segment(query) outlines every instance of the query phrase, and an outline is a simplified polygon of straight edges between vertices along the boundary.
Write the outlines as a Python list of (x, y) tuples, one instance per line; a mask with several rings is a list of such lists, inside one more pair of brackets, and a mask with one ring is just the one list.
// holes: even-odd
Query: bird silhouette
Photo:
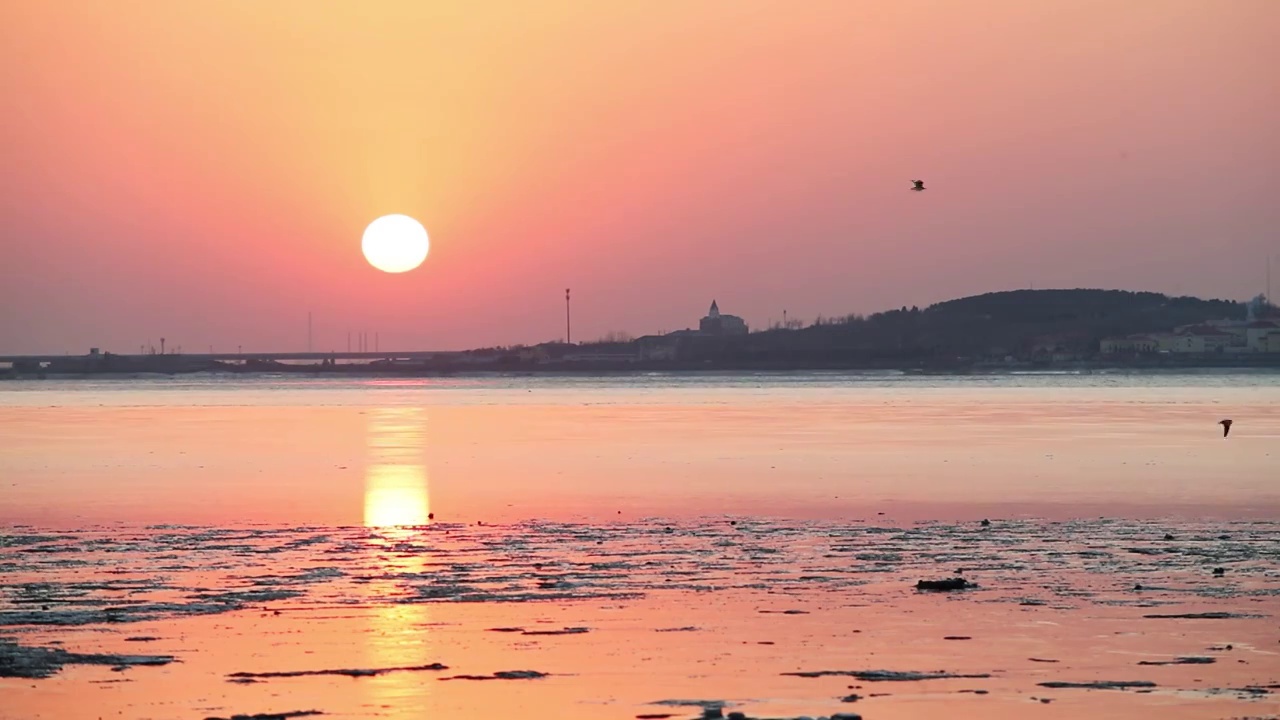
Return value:
[(924, 186), (924, 180), (913, 180), (914, 187), (911, 189), (914, 191), (922, 191), (926, 189)]
[(1224, 419), (1217, 423), (1223, 426), (1223, 438), (1227, 437), (1231, 428), (1232, 424), (1232, 419)]

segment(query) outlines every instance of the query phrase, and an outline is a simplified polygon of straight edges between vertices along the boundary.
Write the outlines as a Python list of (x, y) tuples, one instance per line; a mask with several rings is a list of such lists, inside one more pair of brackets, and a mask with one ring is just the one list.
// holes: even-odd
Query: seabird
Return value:
[(1223, 437), (1225, 438), (1229, 433), (1232, 423), (1232, 419), (1224, 419), (1217, 423), (1223, 426)]
[(914, 186), (912, 189), (914, 191), (922, 191), (926, 189), (924, 186), (924, 180), (913, 180), (912, 182)]

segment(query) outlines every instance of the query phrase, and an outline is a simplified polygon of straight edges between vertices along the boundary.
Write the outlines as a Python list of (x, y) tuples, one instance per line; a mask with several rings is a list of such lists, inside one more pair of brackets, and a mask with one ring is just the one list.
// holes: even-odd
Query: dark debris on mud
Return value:
[(114, 669), (124, 669), (135, 666), (162, 666), (175, 661), (174, 656), (79, 653), (69, 652), (60, 648), (32, 647), (19, 645), (15, 642), (0, 638), (0, 677), (11, 677), (35, 679), (49, 678), (58, 673), (65, 665), (99, 665), (110, 666)]
[(1163, 661), (1139, 661), (1137, 665), (1150, 666), (1183, 665), (1190, 665), (1211, 664), (1216, 662), (1216, 658), (1199, 656), (1186, 656), (1184, 657), (1178, 657), (1171, 660)]
[(589, 632), (589, 628), (583, 627), (568, 627), (558, 630), (522, 630), (521, 635), (528, 636), (548, 636), (569, 635), (584, 634)]
[[(700, 707), (703, 711), (693, 720), (854, 720), (862, 720), (862, 715), (855, 713), (841, 712), (830, 715), (810, 716), (801, 716), (792, 718), (764, 717), (753, 716), (741, 711), (730, 711), (726, 713), (723, 701), (672, 700), (656, 701), (649, 704), (664, 705), (676, 707)], [(673, 713), (642, 713), (635, 716), (639, 720), (660, 720), (676, 717)]]
[(1252, 614), (1225, 612), (1219, 612), (1178, 613), (1176, 614), (1145, 614), (1142, 618), (1149, 619), (1254, 619), (1264, 617), (1260, 615)]
[(919, 580), (915, 586), (918, 591), (939, 592), (957, 591), (975, 588), (976, 585), (963, 578), (949, 578), (933, 580)]
[(531, 630), (520, 627), (496, 627), (487, 629), (488, 632), (519, 634), (525, 636), (549, 636), (572, 635), (584, 634), (590, 632), (590, 629), (586, 627), (567, 627), (555, 630)]
[(453, 676), (438, 678), (441, 680), (476, 680), (480, 681), (489, 680), (506, 680), (539, 679), (544, 678), (550, 675), (539, 671), (529, 670), (514, 670), (512, 671), (499, 671), (489, 675), (469, 675), (471, 674)]
[(726, 701), (720, 700), (678, 699), (666, 699), (652, 702), (648, 704), (670, 707), (695, 707), (707, 710), (723, 709), (727, 705)]
[(302, 710), (298, 711), (290, 711), (278, 713), (235, 714), (228, 717), (209, 717), (204, 720), (291, 720), (295, 718), (324, 715), (323, 712), (316, 710)]
[(809, 678), (814, 678), (832, 676), (841, 676), (852, 677), (866, 682), (893, 681), (918, 681), (940, 679), (984, 679), (992, 677), (989, 673), (969, 674), (960, 674), (943, 671), (926, 672), (906, 671), (872, 670), (824, 670), (820, 671), (802, 671), (781, 673), (782, 675)]
[(1080, 682), (1048, 681), (1039, 683), (1038, 686), (1054, 689), (1115, 689), (1122, 690), (1134, 688), (1156, 688), (1157, 684), (1150, 681), (1102, 681)]
[(433, 663), (427, 665), (374, 668), (331, 669), (292, 671), (238, 672), (230, 674), (226, 677), (236, 680), (250, 680), (274, 678), (284, 678), (331, 675), (353, 677), (351, 678), (370, 677), (396, 672), (445, 671), (449, 667), (439, 663)]

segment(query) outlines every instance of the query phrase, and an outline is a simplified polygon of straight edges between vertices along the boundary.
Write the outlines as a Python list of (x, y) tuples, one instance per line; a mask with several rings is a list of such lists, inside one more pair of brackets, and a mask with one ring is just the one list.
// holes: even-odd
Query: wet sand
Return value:
[[(1152, 380), (848, 381), (829, 378), (692, 384), (514, 381), (424, 387), (420, 384), (94, 385), (5, 393), (0, 405), (0, 718), (210, 718), (314, 711), (335, 718), (694, 718), (715, 707), (757, 718), (827, 717), (850, 712), (866, 718), (1275, 718), (1280, 713), (1280, 385), (1268, 377)], [(949, 592), (918, 591), (917, 581), (962, 578), (972, 586)], [(1226, 442), (1212, 423), (1228, 413), (1239, 423)]]
[[(233, 714), (317, 710), (334, 717), (573, 718), (701, 715), (693, 705), (654, 704), (682, 700), (717, 703), (751, 717), (793, 717), (855, 712), (869, 718), (949, 717), (1002, 718), (1261, 717), (1276, 713), (1280, 696), (1280, 524), (1269, 522), (1002, 521), (958, 524), (803, 523), (719, 518), (690, 523), (534, 524), (477, 527), (442, 524), (416, 530), (322, 529), (154, 529), (8, 534), (0, 561), (8, 596), (0, 620), (5, 642), (85, 653), (173, 657), (167, 665), (65, 665), (46, 679), (0, 679), (11, 718), (229, 717)], [(961, 576), (975, 586), (958, 592), (918, 592), (916, 580)], [(1041, 683), (1141, 683), (1130, 689), (1050, 688)], [(894, 673), (938, 673), (971, 677), (898, 680)], [(533, 671), (546, 677), (478, 678), (512, 671)]]

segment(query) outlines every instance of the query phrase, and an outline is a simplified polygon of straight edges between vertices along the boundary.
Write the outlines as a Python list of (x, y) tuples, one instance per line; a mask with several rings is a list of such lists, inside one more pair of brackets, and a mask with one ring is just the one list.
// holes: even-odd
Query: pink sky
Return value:
[[(314, 311), (315, 349), (345, 349), (347, 331), (379, 332), (382, 348), (446, 349), (563, 338), (563, 288), (574, 288), (575, 338), (590, 339), (616, 329), (641, 334), (694, 326), (712, 298), (756, 327), (773, 319), (863, 312), (1022, 287), (1114, 287), (1244, 299), (1265, 289), (1265, 258), (1271, 254), (1280, 295), (1280, 83), (1280, 4), (1270, 0), (1054, 0), (608, 3), (261, 0), (185, 3), (154, 0), (9, 3), (0, 32), (0, 148), (0, 353), (85, 351), (90, 345), (125, 353), (162, 336), (188, 351), (304, 349), (307, 311)], [(360, 254), (360, 232), (374, 217), (394, 211), (417, 217), (432, 235), (431, 256), (414, 272), (388, 276), (369, 267)], [(930, 190), (908, 191), (917, 176)]]

